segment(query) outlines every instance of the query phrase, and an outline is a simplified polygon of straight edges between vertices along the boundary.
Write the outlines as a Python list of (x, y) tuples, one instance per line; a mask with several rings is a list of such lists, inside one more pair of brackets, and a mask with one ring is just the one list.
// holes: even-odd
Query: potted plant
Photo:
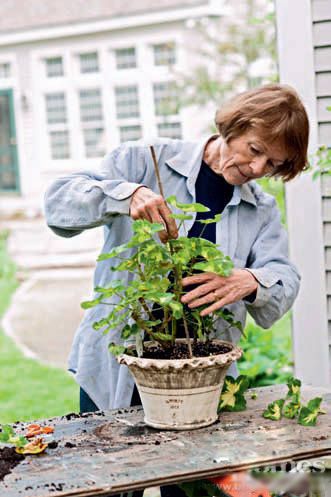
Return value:
[[(217, 408), (226, 372), (231, 363), (242, 355), (242, 350), (230, 343), (214, 338), (216, 320), (223, 319), (228, 327), (238, 327), (241, 331), (241, 323), (234, 320), (232, 313), (225, 309), (221, 309), (208, 316), (200, 317), (201, 308), (190, 309), (181, 303), (183, 293), (182, 278), (198, 271), (213, 272), (223, 276), (229, 275), (233, 267), (231, 259), (220, 251), (217, 245), (203, 238), (203, 229), (199, 238), (181, 236), (164, 244), (158, 243), (157, 232), (164, 230), (164, 225), (136, 219), (133, 223), (133, 234), (128, 243), (116, 247), (110, 253), (99, 255), (99, 261), (116, 258), (118, 265), (109, 268), (114, 271), (127, 271), (133, 275), (125, 286), (121, 280), (113, 280), (108, 288), (97, 287), (95, 299), (81, 304), (86, 309), (103, 303), (107, 305), (107, 299), (116, 297), (111, 306), (108, 316), (94, 323), (93, 328), (107, 333), (116, 327), (121, 327), (121, 344), (110, 343), (109, 348), (111, 353), (117, 356), (120, 363), (128, 366), (134, 377), (140, 394), (145, 414), (145, 422), (152, 427), (170, 429), (190, 429), (210, 425), (217, 419)], [(193, 213), (210, 211), (200, 203), (185, 204), (178, 202), (174, 195), (166, 199), (174, 212), (173, 216), (179, 223), (178, 229), (185, 226), (185, 221), (193, 218)], [(220, 221), (220, 214), (211, 219), (199, 220), (205, 225)], [(162, 194), (162, 185), (158, 182)], [(125, 254), (130, 248), (130, 254)]]

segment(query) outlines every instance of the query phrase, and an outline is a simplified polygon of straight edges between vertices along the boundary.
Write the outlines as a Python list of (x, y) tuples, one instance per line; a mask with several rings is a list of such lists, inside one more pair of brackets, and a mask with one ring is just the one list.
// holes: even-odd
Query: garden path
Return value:
[(44, 218), (12, 220), (2, 224), (2, 228), (9, 230), (8, 248), (10, 256), (18, 266), (18, 278), (21, 284), (14, 296), (9, 310), (3, 320), (4, 331), (12, 337), (27, 356), (34, 357), (46, 363), (66, 369), (69, 350), (73, 335), (83, 315), (80, 302), (90, 296), (95, 262), (102, 245), (102, 229), (89, 230), (74, 238), (63, 238), (56, 235), (47, 227)]

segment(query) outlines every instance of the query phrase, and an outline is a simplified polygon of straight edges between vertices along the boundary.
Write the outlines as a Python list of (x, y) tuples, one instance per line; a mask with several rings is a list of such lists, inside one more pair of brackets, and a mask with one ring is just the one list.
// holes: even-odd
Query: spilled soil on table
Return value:
[(10, 473), (14, 467), (18, 464), (25, 458), (24, 455), (17, 454), (14, 447), (5, 447), (0, 449), (0, 481), (2, 481), (6, 475)]

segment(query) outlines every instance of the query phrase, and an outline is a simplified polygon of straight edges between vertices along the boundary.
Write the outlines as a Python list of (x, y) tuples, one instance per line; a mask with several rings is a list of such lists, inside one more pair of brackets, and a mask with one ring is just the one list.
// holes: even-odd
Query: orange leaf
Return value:
[(35, 428), (36, 429), (32, 429), (27, 432), (25, 436), (26, 438), (30, 438), (43, 433), (43, 431), (40, 427), (39, 429)]
[(54, 428), (50, 426), (46, 426), (42, 428), (42, 432), (46, 434), (52, 433), (54, 432)]
[(31, 424), (27, 426), (28, 430), (39, 429), (40, 427), (40, 425), (38, 424)]

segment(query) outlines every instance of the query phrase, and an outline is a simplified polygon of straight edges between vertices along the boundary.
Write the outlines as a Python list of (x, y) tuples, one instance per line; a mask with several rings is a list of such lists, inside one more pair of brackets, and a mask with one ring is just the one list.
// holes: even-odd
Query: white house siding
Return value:
[[(316, 76), (317, 121), (318, 125), (318, 141), (320, 145), (325, 145), (331, 148), (331, 112), (326, 109), (331, 106), (331, 0), (312, 0), (313, 41), (314, 47), (314, 65)], [(322, 178), (322, 188), (321, 192), (322, 198), (323, 231), (324, 235), (325, 259), (327, 301), (329, 344), (329, 356), (331, 365), (331, 177), (327, 176)]]
[[(186, 138), (193, 139), (199, 137), (205, 128), (208, 120), (213, 118), (213, 111), (202, 119), (201, 112), (194, 127), (191, 123), (195, 116), (190, 109), (184, 109), (177, 114), (166, 117), (155, 116), (153, 97), (153, 84), (174, 80), (177, 72), (185, 72), (191, 61), (186, 52), (192, 45), (192, 31), (187, 28), (185, 19), (164, 23), (112, 30), (66, 37), (8, 45), (0, 47), (0, 60), (7, 60), (11, 53), (14, 71), (12, 80), (0, 82), (0, 87), (12, 87), (14, 91), (16, 124), (18, 143), (21, 197), (8, 196), (4, 206), (2, 194), (1, 207), (3, 211), (15, 205), (22, 205), (22, 199), (26, 201), (26, 205), (38, 209), (42, 204), (42, 197), (46, 187), (55, 177), (73, 171), (97, 166), (102, 157), (86, 158), (80, 118), (79, 90), (96, 89), (101, 90), (103, 114), (102, 124), (104, 128), (103, 146), (105, 153), (121, 142), (119, 130), (120, 126), (141, 126), (142, 138), (157, 136), (160, 132), (157, 125), (166, 122), (167, 129), (171, 128)], [(48, 129), (45, 108), (45, 93), (64, 92), (66, 96), (68, 121), (66, 127), (70, 137), (70, 159), (51, 160)], [(139, 96), (140, 117), (120, 121), (116, 118), (115, 91), (116, 86), (137, 84)], [(154, 66), (152, 45), (173, 42), (176, 48), (176, 65), (172, 68), (165, 66)], [(135, 46), (137, 57), (137, 68), (117, 70), (115, 62), (115, 49)], [(98, 52), (100, 68), (99, 73), (79, 74), (79, 54), (87, 52)], [(45, 73), (45, 58), (62, 56), (65, 75), (61, 77), (46, 78)]]
[[(326, 207), (321, 196), (322, 187), (319, 180), (313, 181), (310, 174), (304, 174), (286, 185), (286, 202), (290, 253), (302, 276), (301, 288), (293, 309), (293, 345), (295, 368), (295, 374), (308, 384), (319, 385), (326, 385), (330, 384), (331, 366), (329, 348), (325, 254), (325, 232), (330, 237), (330, 228), (327, 223), (323, 227), (323, 218)], [(317, 1), (311, 0), (276, 0), (278, 52), (280, 80), (295, 87), (301, 96), (308, 111), (311, 126), (309, 152), (314, 154), (321, 138), (320, 116), (318, 99), (319, 87), (325, 84), (324, 75), (315, 73), (317, 61), (325, 64), (325, 53), (317, 52), (316, 39), (324, 30), (320, 28), (317, 16), (329, 11), (330, 0)]]

